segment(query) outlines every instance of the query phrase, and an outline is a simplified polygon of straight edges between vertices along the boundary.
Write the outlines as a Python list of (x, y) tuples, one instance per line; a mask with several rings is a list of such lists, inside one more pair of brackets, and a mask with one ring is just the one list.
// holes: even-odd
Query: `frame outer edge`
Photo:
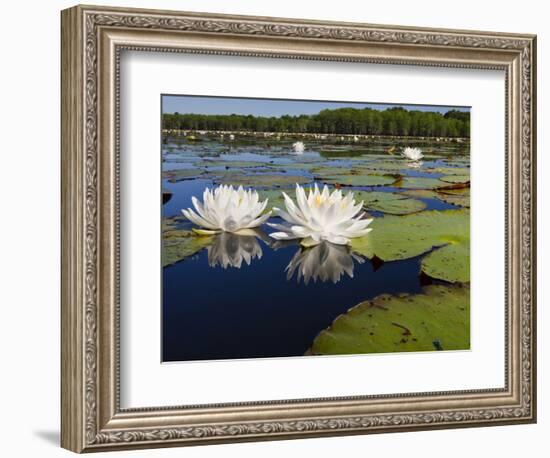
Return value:
[(85, 165), (84, 154), (84, 101), (83, 88), (85, 84), (83, 74), (83, 62), (81, 8), (75, 7), (61, 11), (61, 206), (62, 210), (61, 215), (61, 427), (60, 446), (77, 453), (85, 449), (85, 407), (84, 346), (84, 335), (85, 315), (83, 294), (84, 276), (83, 217), (84, 197), (82, 191)]
[[(61, 105), (62, 243), (61, 259), (62, 267), (62, 349), (62, 423), (61, 446), (75, 452), (260, 440), (267, 440), (334, 435), (522, 423), (533, 422), (536, 418), (536, 342), (535, 338), (536, 274), (535, 160), (536, 150), (536, 36), (467, 31), (447, 31), (447, 35), (439, 35), (444, 30), (357, 24), (358, 30), (347, 30), (352, 25), (304, 20), (279, 19), (104, 7), (77, 6), (62, 12), (62, 101)], [(97, 156), (98, 141), (97, 58), (94, 30), (98, 27), (120, 27), (219, 33), (226, 37), (256, 34), (279, 38), (288, 37), (324, 39), (328, 42), (365, 41), (370, 26), (386, 29), (382, 37), (372, 36), (375, 41), (405, 42), (422, 47), (489, 49), (523, 54), (519, 74), (524, 76), (520, 119), (524, 119), (520, 151), (525, 147), (520, 168), (522, 187), (517, 190), (522, 201), (523, 228), (516, 228), (522, 234), (520, 252), (524, 259), (523, 268), (518, 267), (524, 288), (517, 312), (524, 316), (523, 353), (520, 384), (524, 390), (520, 405), (486, 410), (473, 410), (461, 412), (424, 412), (369, 419), (357, 417), (274, 421), (270, 423), (260, 422), (151, 429), (141, 428), (124, 431), (102, 431), (99, 408), (101, 392), (102, 374), (98, 367), (98, 330), (97, 316), (101, 310), (101, 273), (98, 266), (98, 205), (100, 192), (97, 181), (102, 165)], [(346, 27), (346, 36), (338, 34), (337, 27)], [(123, 23), (117, 13), (128, 13)], [(102, 19), (94, 23), (93, 14)]]
[(531, 415), (532, 423), (537, 423), (538, 403), (537, 356), (537, 239), (537, 125), (537, 49), (538, 39), (535, 34), (530, 41), (530, 66), (531, 70), (530, 79), (531, 86), (530, 99), (530, 120), (531, 134), (529, 139), (531, 148), (530, 154), (531, 168), (531, 186), (529, 191), (530, 197), (530, 217), (531, 243), (529, 257), (531, 264), (530, 293), (531, 291), (531, 320), (530, 324), (531, 336)]

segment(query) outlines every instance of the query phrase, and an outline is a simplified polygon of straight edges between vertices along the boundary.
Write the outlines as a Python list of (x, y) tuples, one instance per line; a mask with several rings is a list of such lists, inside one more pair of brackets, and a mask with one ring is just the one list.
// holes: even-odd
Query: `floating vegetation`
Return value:
[(394, 186), (406, 189), (435, 189), (445, 185), (445, 183), (440, 180), (436, 178), (422, 177), (409, 176), (405, 176), (395, 182)]
[(437, 191), (431, 190), (408, 190), (403, 192), (402, 194), (412, 197), (421, 198), (437, 199), (443, 202), (453, 205), (466, 208), (470, 208), (470, 191), (469, 187), (462, 187), (464, 188), (448, 189), (438, 189)]
[(402, 193), (397, 193), (373, 191), (369, 192), (363, 191), (354, 191), (354, 196), (357, 201), (363, 201), (365, 209), (378, 211), (389, 214), (398, 215), (404, 215), (418, 212), (423, 210), (426, 208), (426, 204), (420, 200), (412, 198)]
[(265, 162), (255, 161), (249, 161), (227, 160), (206, 160), (201, 164), (206, 168), (214, 167), (237, 168), (254, 168), (267, 167), (271, 164)]
[(421, 264), (421, 271), (433, 278), (450, 282), (469, 282), (470, 276), (470, 214), (468, 209), (457, 210), (438, 211), (434, 210), (402, 216), (387, 216), (383, 218), (376, 218), (372, 225), (372, 233), (360, 238), (352, 239), (351, 244), (353, 250), (360, 254), (369, 258), (375, 257), (385, 262), (390, 261), (403, 260), (425, 254)]
[(440, 177), (440, 180), (449, 183), (469, 183), (470, 181), (470, 176), (468, 175), (450, 175), (446, 176)]
[(305, 184), (310, 183), (314, 180), (308, 177), (299, 175), (277, 174), (263, 173), (265, 174), (236, 174), (231, 176), (223, 175), (215, 179), (215, 183), (247, 187), (258, 187), (262, 188), (269, 187), (285, 187), (297, 184)]
[(346, 186), (364, 187), (381, 186), (385, 186), (394, 184), (398, 180), (398, 176), (386, 174), (387, 175), (371, 174), (342, 174), (340, 175), (336, 175), (319, 177), (321, 181), (325, 183)]
[(431, 285), (424, 288), (423, 294), (380, 295), (372, 300), (363, 302), (352, 308), (348, 312), (337, 317), (329, 328), (322, 331), (316, 338), (307, 354), (316, 355), (328, 355), (397, 352), (455, 350), (466, 350), (470, 348), (470, 286), (455, 286)]
[(195, 254), (212, 243), (215, 237), (211, 236), (201, 236), (192, 231), (182, 230), (168, 230), (163, 233), (162, 263), (164, 267), (171, 265)]
[(186, 168), (182, 169), (168, 170), (163, 171), (163, 178), (167, 179), (169, 182), (174, 183), (180, 181), (197, 178), (203, 174), (203, 170), (196, 168)]

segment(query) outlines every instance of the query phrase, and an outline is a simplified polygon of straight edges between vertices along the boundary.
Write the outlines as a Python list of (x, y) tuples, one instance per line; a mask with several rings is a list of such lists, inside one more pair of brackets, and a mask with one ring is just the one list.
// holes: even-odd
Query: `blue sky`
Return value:
[(304, 101), (296, 100), (239, 98), (223, 97), (211, 97), (179, 95), (162, 95), (162, 113), (168, 113), (221, 114), (235, 114), (263, 116), (272, 116), (310, 114), (315, 114), (326, 108), (332, 109), (345, 107), (362, 108), (368, 107), (382, 110), (391, 107), (400, 106), (407, 109), (416, 110), (438, 112), (444, 113), (452, 109), (463, 111), (469, 111), (470, 107), (462, 107), (430, 105), (390, 104), (361, 103), (347, 102)]

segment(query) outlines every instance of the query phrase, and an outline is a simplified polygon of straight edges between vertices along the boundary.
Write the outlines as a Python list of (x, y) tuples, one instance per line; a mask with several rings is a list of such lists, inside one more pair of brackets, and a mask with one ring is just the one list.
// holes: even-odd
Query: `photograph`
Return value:
[(173, 94), (161, 94), (160, 132), (162, 221), (162, 362), (170, 362), (470, 350), (470, 107), (337, 101), (267, 99)]

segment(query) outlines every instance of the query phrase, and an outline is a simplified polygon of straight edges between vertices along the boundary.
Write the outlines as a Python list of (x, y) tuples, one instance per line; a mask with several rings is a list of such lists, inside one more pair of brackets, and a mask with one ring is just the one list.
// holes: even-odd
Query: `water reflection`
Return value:
[(263, 238), (260, 231), (251, 231), (251, 235), (240, 235), (231, 233), (223, 232), (216, 236), (212, 244), (207, 247), (208, 257), (208, 262), (211, 268), (219, 266), (225, 269), (229, 267), (240, 269), (244, 261), (245, 265), (250, 265), (254, 259), (261, 259), (263, 255), (262, 247), (258, 241), (257, 237)]
[(319, 280), (323, 282), (331, 281), (337, 284), (345, 273), (352, 278), (355, 264), (354, 261), (361, 264), (365, 261), (362, 257), (350, 251), (347, 246), (337, 245), (328, 242), (324, 242), (308, 249), (299, 249), (295, 254), (286, 269), (287, 273), (287, 280), (290, 280), (296, 272), (297, 282), (303, 281), (307, 285), (312, 279), (315, 284)]

